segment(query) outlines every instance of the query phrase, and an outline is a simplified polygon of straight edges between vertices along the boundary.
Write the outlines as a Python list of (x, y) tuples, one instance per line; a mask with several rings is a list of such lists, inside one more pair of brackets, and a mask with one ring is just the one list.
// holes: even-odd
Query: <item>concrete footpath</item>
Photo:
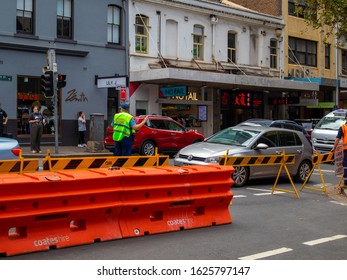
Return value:
[(86, 147), (80, 148), (82, 147), (72, 146), (58, 146), (58, 153), (56, 153), (55, 146), (41, 146), (42, 153), (32, 153), (29, 146), (23, 146), (22, 149), (24, 158), (42, 158), (46, 156), (47, 155), (47, 151), (50, 150), (51, 157), (81, 157), (106, 156), (111, 156), (113, 155), (110, 151), (106, 150), (106, 149), (100, 152), (92, 152), (88, 151)]

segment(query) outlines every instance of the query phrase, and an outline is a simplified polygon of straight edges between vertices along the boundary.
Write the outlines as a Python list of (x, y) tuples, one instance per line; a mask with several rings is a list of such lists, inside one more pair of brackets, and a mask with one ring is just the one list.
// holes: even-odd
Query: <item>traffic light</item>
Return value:
[(57, 85), (58, 89), (64, 88), (66, 85), (66, 75), (60, 74), (58, 74), (58, 80)]
[(53, 76), (54, 78), (53, 71), (45, 71), (43, 75), (41, 77), (41, 90), (47, 98), (48, 97), (52, 97), (54, 95)]

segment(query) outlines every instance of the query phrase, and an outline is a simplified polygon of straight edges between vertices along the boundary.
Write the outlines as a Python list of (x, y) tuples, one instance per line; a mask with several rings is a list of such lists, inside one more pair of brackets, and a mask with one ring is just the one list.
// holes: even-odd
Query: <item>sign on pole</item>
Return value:
[(344, 155), (343, 148), (342, 144), (340, 142), (336, 148), (334, 156), (335, 168), (335, 176), (339, 176), (343, 174), (344, 173), (343, 160)]

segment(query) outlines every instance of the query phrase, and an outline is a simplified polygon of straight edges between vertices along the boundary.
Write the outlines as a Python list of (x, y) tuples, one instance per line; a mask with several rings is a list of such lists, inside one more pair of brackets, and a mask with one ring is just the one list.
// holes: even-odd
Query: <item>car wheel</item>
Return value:
[(237, 187), (241, 187), (245, 185), (249, 178), (249, 170), (247, 167), (243, 166), (238, 166), (233, 168), (235, 169), (235, 170), (232, 176), (232, 177), (234, 181), (234, 186)]
[(302, 162), (301, 162), (298, 168), (297, 173), (295, 177), (295, 181), (302, 183), (306, 180), (312, 168), (312, 164), (309, 161), (305, 160)]
[(149, 156), (153, 156), (155, 154), (155, 150), (156, 146), (154, 142), (149, 140), (147, 140), (142, 144), (141, 151), (141, 155)]

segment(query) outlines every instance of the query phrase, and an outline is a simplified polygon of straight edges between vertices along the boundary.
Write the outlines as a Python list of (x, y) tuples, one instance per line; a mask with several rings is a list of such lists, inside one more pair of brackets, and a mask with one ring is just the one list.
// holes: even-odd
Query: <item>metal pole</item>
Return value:
[(55, 143), (55, 153), (57, 154), (59, 153), (58, 148), (58, 132), (59, 134), (58, 125), (58, 111), (59, 113), (58, 106), (58, 98), (57, 79), (57, 68), (55, 50), (53, 49), (49, 49), (47, 53), (48, 62), (50, 70), (54, 71), (53, 72), (53, 86), (52, 84), (54, 96), (53, 94), (53, 96), (54, 116), (54, 123)]
[(334, 29), (335, 33), (334, 38), (335, 36), (335, 70), (336, 84), (335, 101), (336, 108), (338, 107), (339, 101), (339, 80), (338, 61), (339, 63), (338, 56), (338, 39), (336, 34), (338, 30), (338, 28), (336, 24)]
[[(54, 116), (55, 138), (55, 153), (57, 154), (59, 153), (58, 146), (58, 137), (59, 131), (58, 126), (59, 118), (58, 111), (59, 113), (58, 106), (58, 101), (59, 91), (56, 86), (56, 84), (54, 81), (53, 86), (53, 89), (55, 93), (54, 96), (54, 104), (55, 112)], [(55, 82), (56, 80), (56, 73), (54, 73), (54, 80)]]

